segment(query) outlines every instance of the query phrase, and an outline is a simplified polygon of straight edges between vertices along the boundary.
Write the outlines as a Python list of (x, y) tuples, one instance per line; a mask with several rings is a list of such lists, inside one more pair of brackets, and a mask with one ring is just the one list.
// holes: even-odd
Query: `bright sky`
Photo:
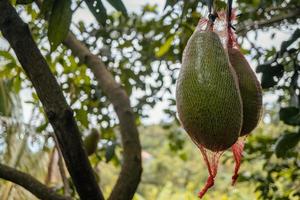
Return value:
[[(130, 12), (134, 12), (138, 13), (141, 12), (142, 8), (142, 6), (147, 4), (154, 5), (156, 4), (159, 8), (161, 12), (165, 4), (165, 0), (123, 0), (124, 3), (129, 13)], [(95, 20), (91, 13), (86, 9), (81, 9), (73, 16), (73, 20), (77, 21), (81, 20), (89, 23)], [(108, 11), (109, 12), (113, 10), (112, 6), (105, 1), (103, 1), (104, 5)]]
[[(281, 42), (285, 40), (290, 36), (290, 32), (280, 31), (272, 41), (269, 36), (273, 33), (267, 32), (268, 33), (259, 32), (260, 37), (256, 40), (253, 34), (250, 33), (251, 40), (263, 47), (269, 48), (273, 46), (279, 49)], [(140, 13), (142, 6), (148, 3), (152, 5), (157, 4), (161, 12), (165, 4), (165, 0), (123, 0), (124, 3), (129, 12), (135, 12)], [(159, 103), (152, 109), (148, 113), (150, 117), (143, 122), (147, 124), (158, 123), (162, 120), (165, 115), (163, 113), (163, 109), (168, 106), (168, 102), (164, 101)], [(73, 16), (73, 21), (78, 21), (82, 20), (88, 23), (95, 22), (95, 19), (87, 9), (79, 9)], [(32, 108), (27, 104), (23, 103), (24, 112), (24, 116), (26, 121), (29, 119)], [(113, 9), (108, 3), (104, 1), (104, 3), (109, 13)], [(265, 98), (264, 100), (269, 102), (270, 101), (274, 101), (274, 96), (270, 96)], [(23, 101), (26, 101), (26, 91), (22, 92)], [(247, 57), (248, 61), (255, 67), (255, 63), (252, 63), (250, 57)], [(173, 90), (174, 92), (174, 88), (170, 88)]]

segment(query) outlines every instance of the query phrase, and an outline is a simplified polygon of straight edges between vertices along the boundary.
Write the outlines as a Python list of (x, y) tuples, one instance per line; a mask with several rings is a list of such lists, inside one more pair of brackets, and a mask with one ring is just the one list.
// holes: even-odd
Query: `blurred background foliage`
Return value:
[[(142, 154), (144, 170), (141, 183), (135, 196), (136, 200), (151, 199), (197, 199), (196, 194), (206, 179), (207, 172), (198, 149), (193, 145), (179, 125), (176, 116), (174, 93), (175, 84), (184, 47), (200, 18), (207, 15), (206, 1), (183, 1), (167, 0), (164, 9), (152, 4), (145, 5), (139, 12), (127, 12), (126, 1), (112, 0), (103, 1), (77, 0), (60, 1), (44, 0), (41, 12), (31, 0), (18, 0), (12, 2), (24, 20), (28, 22), (35, 40), (60, 84), (69, 103), (75, 111), (85, 144), (91, 148), (90, 159), (99, 183), (105, 194), (109, 194), (117, 177), (122, 161), (120, 140), (118, 132), (118, 121), (112, 107), (105, 94), (99, 88), (90, 70), (71, 55), (70, 51), (60, 44), (69, 29), (73, 31), (78, 39), (85, 43), (92, 52), (100, 57), (118, 82), (120, 82), (130, 96), (139, 129), (143, 150)], [(300, 200), (300, 161), (299, 148), (300, 132), (299, 87), (300, 5), (299, 0), (238, 0), (233, 2), (238, 16), (235, 26), (241, 48), (258, 74), (264, 91), (264, 113), (260, 125), (247, 139), (241, 173), (236, 187), (229, 186), (233, 168), (232, 154), (226, 151), (215, 186), (203, 199), (253, 199)], [(56, 147), (52, 132), (37, 96), (13, 52), (0, 37), (0, 157), (2, 162), (29, 173), (61, 193), (75, 194), (70, 179), (61, 175), (65, 170), (59, 161), (61, 157)], [(0, 180), (0, 199), (35, 199), (19, 186)], [(149, 114), (157, 106), (164, 105), (160, 123), (152, 124)], [(93, 17), (90, 21), (70, 20), (79, 10), (92, 13)], [(219, 0), (214, 2), (218, 10), (225, 9), (226, 2)], [(283, 40), (281, 34), (290, 35)], [(62, 24), (56, 27), (63, 20)]]

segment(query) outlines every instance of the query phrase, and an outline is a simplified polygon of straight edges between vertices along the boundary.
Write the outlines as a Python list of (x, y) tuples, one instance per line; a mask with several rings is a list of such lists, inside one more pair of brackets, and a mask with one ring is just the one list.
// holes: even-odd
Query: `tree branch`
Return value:
[[(115, 80), (112, 74), (107, 69), (105, 65), (98, 56), (94, 55), (90, 51), (83, 43), (76, 39), (75, 35), (71, 31), (69, 33), (64, 41), (64, 45), (71, 50), (73, 55), (79, 58), (80, 62), (86, 64), (92, 71), (98, 83), (98, 86), (104, 91), (111, 102), (120, 122), (120, 128), (123, 150), (123, 158), (124, 158), (120, 174), (111, 194), (108, 200), (131, 200), (137, 188), (140, 181), (142, 172), (141, 149), (138, 130), (135, 121), (135, 117), (131, 107), (129, 97), (123, 88)], [(41, 8), (41, 0), (35, 0), (37, 6)]]
[(300, 16), (300, 9), (298, 8), (293, 11), (292, 11), (287, 14), (283, 15), (279, 15), (275, 16), (270, 19), (263, 20), (259, 21), (255, 21), (251, 24), (245, 25), (243, 25), (237, 29), (236, 33), (240, 35), (244, 35), (248, 32), (252, 30), (262, 29), (263, 28), (272, 26), (273, 24), (282, 22), (284, 20), (294, 19), (298, 19)]
[(29, 191), (34, 195), (39, 198), (45, 200), (71, 200), (71, 198), (68, 198), (57, 194), (52, 190), (37, 180), (33, 177), (25, 173), (19, 171), (6, 165), (0, 164), (0, 177), (6, 180), (10, 181), (23, 187)]
[(131, 108), (129, 98), (125, 91), (115, 80), (111, 73), (107, 69), (105, 65), (98, 56), (92, 54), (84, 44), (77, 40), (75, 36), (70, 32), (64, 42), (64, 45), (71, 49), (73, 55), (78, 57), (80, 61), (88, 66), (94, 74), (99, 86), (106, 94), (113, 105), (119, 119), (120, 125), (123, 149), (123, 156), (124, 160), (120, 174), (116, 184), (109, 198), (111, 200), (131, 200), (135, 192), (140, 181), (142, 171), (141, 158), (141, 149), (137, 127), (136, 127), (134, 114)]
[(13, 7), (9, 4), (8, 0), (0, 0), (0, 29), (3, 35), (8, 41), (15, 52), (21, 64), (32, 83), (43, 105), (46, 114), (53, 128), (56, 135), (65, 160), (66, 164), (78, 193), (82, 200), (103, 200), (104, 198), (98, 186), (86, 154), (78, 127), (73, 116), (73, 112), (68, 105), (64, 96), (55, 78), (51, 72), (48, 65), (36, 45), (32, 37), (27, 24), (24, 23), (18, 15)]

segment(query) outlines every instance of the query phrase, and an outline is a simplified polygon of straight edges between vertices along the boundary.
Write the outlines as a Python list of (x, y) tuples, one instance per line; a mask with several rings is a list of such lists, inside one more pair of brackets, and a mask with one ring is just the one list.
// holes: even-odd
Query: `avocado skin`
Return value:
[(238, 49), (234, 48), (228, 48), (228, 54), (230, 62), (236, 73), (238, 79), (240, 92), (241, 94), (243, 105), (243, 122), (242, 129), (240, 135), (241, 136), (247, 135), (253, 131), (257, 125), (261, 117), (262, 111), (262, 89), (260, 84), (254, 72), (251, 68), (249, 64), (244, 56)]
[(238, 85), (238, 81), (235, 73), (230, 63), (227, 55), (217, 34), (213, 32), (196, 30), (190, 38), (185, 48), (182, 61), (182, 64), (176, 86), (176, 94), (177, 108), (179, 119), (183, 127), (195, 143), (215, 152), (224, 150), (232, 146), (238, 139), (242, 126), (243, 113), (242, 112), (242, 102)]

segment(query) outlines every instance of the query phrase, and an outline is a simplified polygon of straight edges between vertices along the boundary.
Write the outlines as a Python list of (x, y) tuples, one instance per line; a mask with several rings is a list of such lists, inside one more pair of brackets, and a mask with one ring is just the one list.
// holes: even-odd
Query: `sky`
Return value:
[[(157, 5), (158, 7), (161, 12), (165, 4), (165, 0), (123, 0), (124, 3), (128, 11), (129, 12), (133, 12), (137, 13), (141, 12), (143, 6), (147, 4), (153, 5)], [(78, 21), (82, 20), (82, 21), (90, 23), (90, 22), (95, 21), (95, 19), (90, 12), (86, 9), (80, 9), (73, 15), (73, 19), (74, 21)], [(109, 4), (105, 1), (103, 1), (103, 3), (106, 8), (108, 12), (110, 12), (114, 10), (110, 4)]]
[[(256, 43), (265, 48), (269, 48), (275, 45), (275, 48), (279, 48), (282, 41), (287, 40), (291, 33), (283, 31), (279, 32), (277, 31), (276, 37), (272, 41), (270, 38), (271, 32), (259, 32), (260, 37), (257, 39), (254, 38), (254, 33), (249, 35), (252, 41)], [(134, 12), (138, 13), (142, 11), (142, 6), (146, 4), (152, 4), (150, 5), (156, 4), (158, 7), (161, 13), (165, 4), (165, 0), (123, 0), (128, 11), (129, 12)], [(165, 116), (162, 110), (168, 106), (168, 101), (162, 101), (157, 104), (153, 109), (149, 109), (149, 118), (142, 120), (146, 124), (160, 123), (162, 119), (163, 120)], [(74, 12), (73, 19), (74, 22), (83, 21), (88, 23), (97, 22), (91, 13), (90, 13), (88, 9), (84, 8), (82, 9), (78, 9), (75, 14)], [(28, 91), (23, 91), (21, 94), (23, 100), (24, 116), (26, 122), (29, 120), (32, 109), (29, 105), (24, 102), (29, 99)], [(105, 0), (104, 4), (108, 12), (110, 12), (114, 10)], [(275, 101), (274, 96), (266, 96), (263, 101)], [(246, 57), (252, 66), (256, 64), (251, 62), (251, 57)], [(170, 88), (174, 91), (175, 91), (175, 88)], [(246, 45), (248, 44), (243, 44)]]
[[(272, 40), (270, 40), (271, 32), (263, 33), (265, 32), (259, 32), (260, 36), (258, 39), (254, 39), (255, 35), (250, 33), (251, 40), (256, 42), (265, 48), (269, 48), (273, 46), (276, 48), (280, 47), (282, 41), (286, 40), (290, 36), (289, 32), (280, 31), (282, 32), (277, 32), (276, 37)], [(123, 0), (123, 2), (126, 2), (125, 5), (129, 12), (133, 12), (140, 13), (143, 5), (148, 4), (154, 5), (155, 4), (158, 6), (160, 13), (162, 12), (166, 1), (164, 0)], [(163, 101), (156, 104), (156, 105), (153, 109), (149, 109), (148, 113), (150, 118), (143, 119), (144, 124), (149, 124), (158, 123), (165, 119), (165, 115), (164, 115), (163, 111), (168, 105), (168, 101)], [(90, 23), (96, 20), (87, 9), (80, 9), (73, 17), (73, 21), (79, 21), (81, 20)], [(264, 100), (269, 102), (271, 101), (275, 101), (275, 96), (266, 96)], [(106, 8), (107, 8), (108, 12), (114, 9), (106, 2), (104, 2)], [(251, 64), (251, 58), (247, 57), (248, 60)], [(252, 66), (255, 66), (255, 63), (252, 63)], [(172, 88), (172, 91), (175, 91), (175, 88)], [(246, 45), (248, 44), (243, 44)]]

